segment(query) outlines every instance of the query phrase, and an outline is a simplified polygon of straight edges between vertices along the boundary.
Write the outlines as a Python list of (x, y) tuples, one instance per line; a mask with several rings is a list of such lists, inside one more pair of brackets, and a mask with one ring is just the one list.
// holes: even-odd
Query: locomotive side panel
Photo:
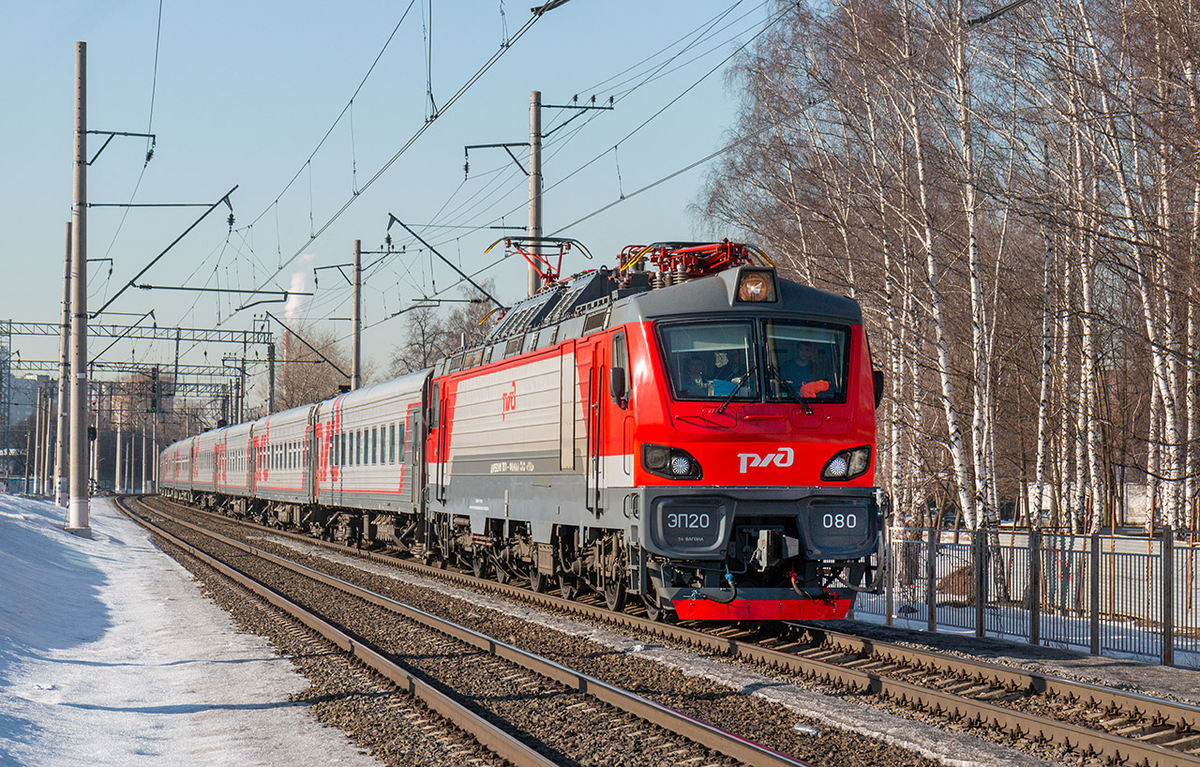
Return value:
[[(574, 377), (563, 373), (576, 365), (574, 354), (554, 346), (527, 360), (445, 380), (440, 384), (444, 404), (440, 428), (445, 430), (446, 447), (440, 481), (449, 489), (434, 509), (470, 518), (473, 533), (483, 534), (487, 519), (535, 521), (539, 528), (562, 518), (564, 506), (583, 501), (583, 483), (578, 459), (574, 425), (582, 419), (581, 409), (569, 390), (563, 392), (564, 379), (571, 385)], [(548, 539), (548, 531), (537, 537)]]

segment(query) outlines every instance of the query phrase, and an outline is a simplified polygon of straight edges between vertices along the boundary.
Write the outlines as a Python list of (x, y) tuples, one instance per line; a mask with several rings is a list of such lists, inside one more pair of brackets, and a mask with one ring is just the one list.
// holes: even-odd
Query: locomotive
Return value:
[(431, 368), (238, 425), (214, 429), (168, 446), (159, 457), (160, 492), (207, 508), (362, 545), (386, 545), (439, 564), (453, 562), (503, 582), (521, 580), (538, 592), (556, 586), (567, 599), (593, 589), (616, 611), (637, 597), (651, 616), (699, 620), (837, 619), (845, 617), (858, 591), (875, 589), (883, 563), (882, 492), (874, 486), (875, 412), (884, 385), (874, 368), (857, 302), (782, 278), (763, 253), (742, 243), (662, 243), (624, 248), (616, 268), (589, 271), (548, 285), (499, 316), (481, 344), (457, 351)]

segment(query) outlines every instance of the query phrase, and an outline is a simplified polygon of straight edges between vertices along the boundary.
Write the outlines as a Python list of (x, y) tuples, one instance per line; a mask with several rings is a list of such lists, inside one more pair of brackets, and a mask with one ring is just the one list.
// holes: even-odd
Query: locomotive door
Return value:
[(430, 481), (433, 499), (439, 501), (444, 504), (446, 500), (446, 463), (447, 459), (446, 410), (447, 403), (445, 395), (445, 387), (435, 382), (432, 387), (432, 411), (429, 427), (430, 435), (432, 439), (433, 453), (429, 458), (433, 464), (433, 469)]
[(601, 343), (596, 343), (591, 347), (589, 359), (586, 411), (586, 451), (585, 466), (586, 508), (598, 517), (601, 512), (601, 489), (603, 477), (602, 442), (602, 420), (605, 366)]

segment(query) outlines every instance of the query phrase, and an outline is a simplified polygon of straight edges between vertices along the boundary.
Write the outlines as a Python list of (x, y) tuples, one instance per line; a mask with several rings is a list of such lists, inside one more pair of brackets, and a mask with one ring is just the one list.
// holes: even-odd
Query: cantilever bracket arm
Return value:
[(123, 287), (95, 312), (91, 314), (90, 318), (95, 318), (122, 295), (127, 289), (134, 286), (136, 282), (176, 245), (207, 217), (210, 213), (222, 204), (226, 204), (232, 212), (232, 205), (229, 198), (238, 187), (237, 184), (221, 198), (212, 204), (205, 212), (140, 271)]
[(481, 286), (477, 283), (414, 231), (410, 227), (389, 212), (389, 217), (388, 230), (393, 223), (398, 223), (414, 237), (451, 268), (474, 287), (482, 294), (503, 310), (508, 310), (505, 306), (490, 294)]
[(266, 316), (273, 320), (281, 326), (294, 337), (315, 353), (318, 357), (336, 370), (339, 374), (348, 379), (352, 379), (350, 375), (344, 371), (336, 364), (328, 358), (295, 331), (268, 311), (265, 311)]

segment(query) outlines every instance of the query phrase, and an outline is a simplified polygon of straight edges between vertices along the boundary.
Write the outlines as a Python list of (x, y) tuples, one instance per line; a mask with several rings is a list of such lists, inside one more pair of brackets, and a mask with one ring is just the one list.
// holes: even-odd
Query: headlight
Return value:
[(870, 466), (871, 446), (863, 446), (855, 448), (841, 451), (836, 454), (826, 463), (821, 472), (821, 479), (825, 481), (846, 481), (864, 475)]
[(769, 270), (749, 269), (743, 269), (739, 277), (736, 295), (736, 300), (740, 302), (776, 302), (775, 276), (773, 271)]
[(642, 450), (642, 464), (644, 469), (651, 474), (668, 479), (676, 479), (697, 480), (702, 477), (702, 469), (697, 460), (687, 452), (678, 448), (648, 444), (644, 444)]

